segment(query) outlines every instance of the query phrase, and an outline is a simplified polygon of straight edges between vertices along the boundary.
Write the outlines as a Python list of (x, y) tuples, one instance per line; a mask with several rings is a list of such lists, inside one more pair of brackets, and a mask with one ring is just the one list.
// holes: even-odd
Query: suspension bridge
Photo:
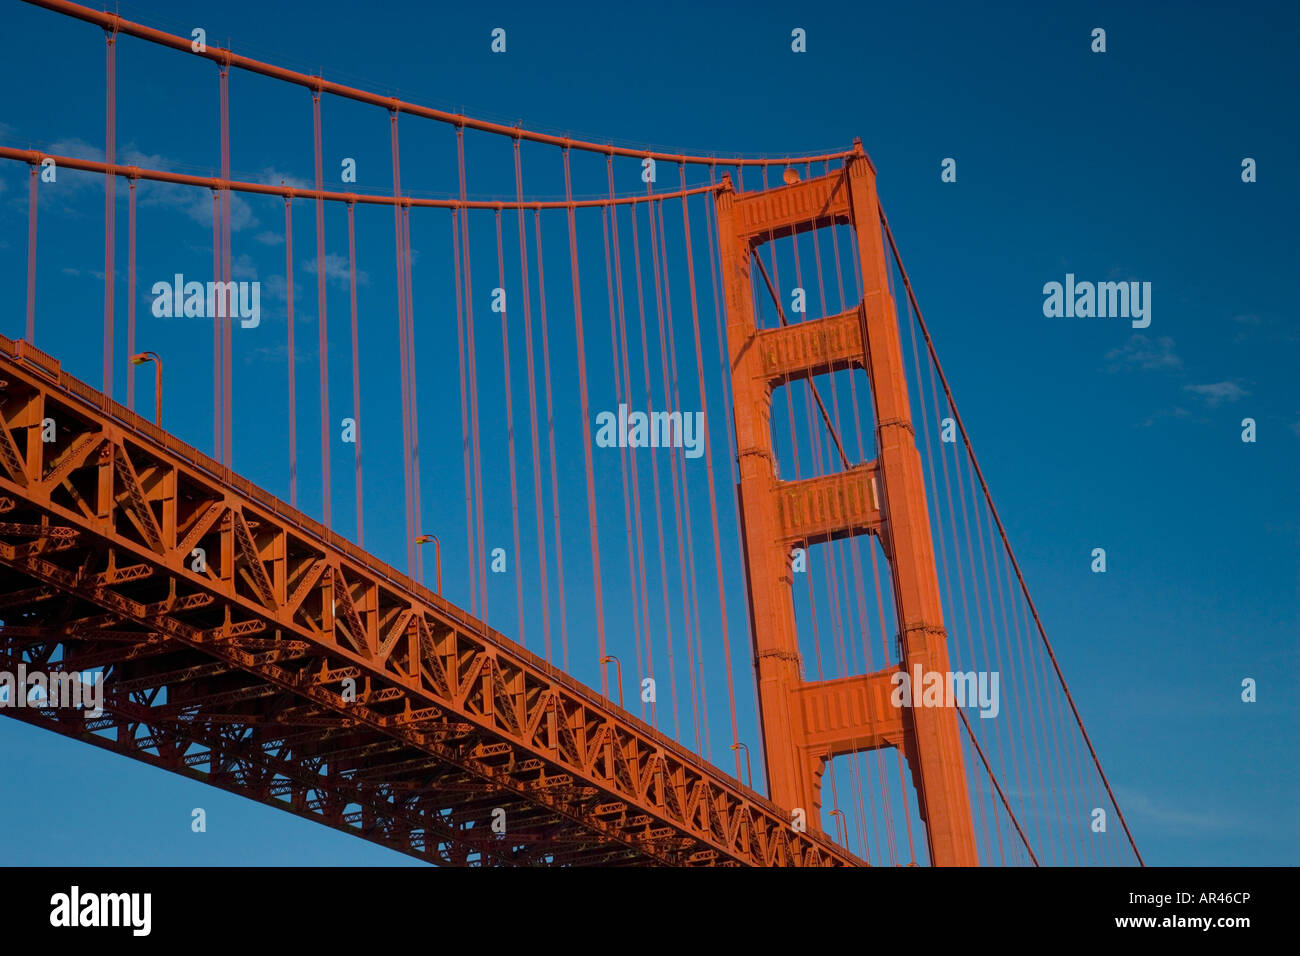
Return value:
[[(63, 0), (27, 0), (60, 24), (103, 33), (105, 134), (102, 158), (3, 143), (0, 158), (28, 171), (25, 324), (0, 346), (0, 671), (74, 672), (103, 682), (103, 714), (28, 701), (1, 714), (316, 821), (436, 865), (620, 865), (769, 866), (1138, 864), (1142, 862), (1011, 549), (877, 194), (876, 170), (860, 142), (833, 154), (771, 158), (685, 155), (584, 141), (443, 111), (301, 73)], [(186, 171), (118, 156), (117, 71), (146, 47), (174, 51), (176, 83), (216, 70), (196, 102), (215, 104), (212, 168)], [(86, 383), (62, 367), (70, 317), (49, 306), (43, 263), (68, 261), (41, 210), (68, 175), (96, 176), (104, 191), (102, 378)], [(301, 92), (315, 182), (257, 182), (231, 172), (232, 73)], [(370, 116), (369, 138), (386, 115), (391, 189), (329, 188), (338, 158), (324, 147), (335, 102)], [(210, 206), (210, 273), (192, 294), (164, 243), (142, 268), (141, 218), (177, 231)], [(273, 213), (278, 232), (257, 251), (262, 295), (255, 315), (241, 297), (239, 201)], [(243, 451), (240, 392), (257, 390), (256, 428), (276, 428), (271, 444)], [(153, 363), (154, 407), (138, 401), (133, 367)], [(295, 258), (294, 225), (311, 217), (315, 247)], [(188, 329), (184, 349), (155, 345), (166, 325)], [(137, 314), (148, 290), (172, 304)], [(301, 377), (314, 348), (316, 382)], [(600, 440), (599, 417), (619, 424)], [(285, 253), (268, 271), (267, 247)]]

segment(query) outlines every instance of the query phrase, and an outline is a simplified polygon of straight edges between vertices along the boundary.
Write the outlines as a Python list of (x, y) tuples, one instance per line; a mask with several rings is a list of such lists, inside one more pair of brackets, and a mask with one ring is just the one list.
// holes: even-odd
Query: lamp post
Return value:
[(155, 424), (161, 427), (162, 394), (161, 389), (162, 363), (160, 357), (154, 351), (145, 351), (132, 356), (130, 360), (131, 364), (136, 366), (151, 362), (155, 365)]
[(622, 709), (624, 707), (622, 686), (621, 669), (621, 663), (616, 656), (611, 655), (600, 658), (600, 663), (604, 665), (612, 661), (616, 664), (616, 671), (619, 695), (619, 704)]
[(837, 839), (840, 835), (840, 824), (842, 819), (844, 826), (844, 836), (841, 842), (843, 846), (847, 847), (847, 821), (842, 810), (835, 809), (828, 812), (831, 817), (837, 817), (836, 823)]
[(441, 573), (440, 542), (436, 535), (428, 534), (422, 534), (415, 539), (416, 545), (433, 542), (435, 546), (436, 580), (436, 593), (441, 597)]
[(739, 742), (731, 744), (730, 749), (734, 751), (743, 749), (745, 754), (746, 770), (746, 774), (748, 778), (746, 785), (752, 790), (752, 772), (750, 762), (750, 751), (746, 744)]

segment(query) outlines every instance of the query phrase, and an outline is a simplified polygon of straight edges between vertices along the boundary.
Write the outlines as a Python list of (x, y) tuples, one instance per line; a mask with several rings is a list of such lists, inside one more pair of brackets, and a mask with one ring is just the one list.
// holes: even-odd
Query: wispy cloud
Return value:
[(1257, 314), (1251, 313), (1243, 313), (1231, 316), (1230, 321), (1235, 329), (1233, 340), (1234, 344), (1241, 344), (1265, 332), (1268, 324), (1264, 318)]
[(260, 174), (260, 182), (270, 185), (282, 185), (297, 189), (313, 189), (315, 184), (272, 167), (264, 167)]
[[(103, 177), (96, 173), (63, 167), (56, 165), (54, 183), (42, 183), (40, 201), (43, 207), (55, 209), (61, 213), (74, 213), (71, 201), (78, 198), (93, 187), (97, 186), (100, 192), (104, 192)], [(77, 137), (54, 141), (45, 152), (58, 156), (104, 162), (104, 150)]]
[[(245, 364), (255, 364), (268, 363), (278, 365), (287, 365), (288, 357), (288, 349), (287, 344), (278, 344), (252, 348), (245, 353), (243, 360)], [(300, 344), (295, 348), (294, 361), (295, 367), (314, 365), (318, 357), (318, 352), (309, 341), (306, 345)]]
[(1168, 801), (1156, 801), (1142, 793), (1117, 788), (1117, 798), (1126, 815), (1132, 818), (1145, 820), (1163, 829), (1177, 832), (1204, 831), (1247, 830), (1252, 829), (1240, 817), (1221, 812), (1215, 812), (1213, 808), (1205, 807), (1193, 810), (1174, 805)]
[(1163, 336), (1153, 340), (1142, 334), (1133, 334), (1123, 346), (1113, 349), (1106, 354), (1108, 369), (1112, 372), (1127, 368), (1147, 370), (1178, 369), (1182, 368), (1182, 360), (1175, 352), (1172, 338)]
[[(350, 286), (350, 273), (347, 260), (342, 256), (334, 254), (327, 254), (324, 259), (326, 281), (333, 281), (336, 285)], [(313, 258), (306, 261), (302, 268), (307, 274), (315, 276), (317, 272), (317, 261)], [(359, 271), (357, 275), (357, 282), (359, 286), (367, 286), (369, 281), (367, 272)]]
[(1198, 395), (1205, 399), (1210, 406), (1214, 407), (1224, 402), (1234, 402), (1250, 393), (1234, 381), (1222, 381), (1220, 382), (1196, 385), (1185, 385), (1184, 390)]
[[(137, 202), (142, 207), (157, 207), (179, 211), (196, 223), (210, 227), (213, 214), (211, 192), (205, 188), (150, 180), (140, 180), (137, 187)], [(104, 179), (100, 173), (57, 167), (55, 184), (42, 184), (41, 203), (62, 212), (76, 215), (84, 211), (80, 206), (74, 207), (72, 203), (92, 189), (102, 192)], [(103, 148), (79, 138), (66, 138), (51, 143), (47, 152), (53, 155), (102, 162), (106, 159)], [(173, 165), (162, 155), (145, 153), (129, 142), (116, 153), (118, 164), (174, 172)], [(230, 226), (232, 233), (257, 228), (259, 224), (246, 200), (236, 192), (230, 195)], [(127, 202), (128, 190), (120, 182), (116, 193), (119, 204)]]
[(1187, 418), (1191, 417), (1191, 413), (1186, 409), (1180, 406), (1174, 406), (1173, 408), (1160, 410), (1147, 417), (1142, 423), (1143, 427), (1150, 427), (1162, 419), (1167, 418)]
[[(206, 189), (173, 183), (142, 180), (138, 188), (140, 205), (172, 209), (180, 212), (200, 225), (210, 226), (213, 218), (212, 193)], [(237, 193), (230, 193), (230, 229), (233, 234), (246, 229), (256, 228), (259, 224), (246, 200)], [(129, 144), (122, 152), (121, 161), (126, 164), (170, 172), (170, 163), (160, 154), (145, 154)]]
[(65, 156), (72, 158), (103, 162), (105, 153), (102, 148), (76, 137), (61, 139), (51, 143), (47, 153)]
[(236, 280), (256, 280), (258, 276), (258, 271), (255, 263), (251, 256), (246, 253), (241, 253), (234, 256), (231, 263), (231, 277)]
[[(69, 266), (65, 266), (60, 269), (61, 274), (78, 278), (84, 276), (92, 278), (102, 283), (105, 275), (102, 269), (82, 269)], [(116, 268), (114, 272), (115, 279), (120, 278), (121, 274)]]

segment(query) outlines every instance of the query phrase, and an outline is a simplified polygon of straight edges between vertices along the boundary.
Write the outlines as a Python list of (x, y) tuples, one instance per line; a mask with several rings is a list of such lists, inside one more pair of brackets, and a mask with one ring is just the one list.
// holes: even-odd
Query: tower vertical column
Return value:
[(802, 808), (813, 818), (813, 791), (797, 747), (803, 736), (802, 720), (793, 705), (793, 694), (802, 681), (795, 628), (790, 560), (778, 537), (777, 499), (773, 493), (777, 475), (771, 437), (771, 393), (759, 375), (760, 350), (751, 347), (757, 331), (750, 286), (750, 243), (748, 237), (737, 233), (733, 191), (719, 192), (717, 204), (722, 263), (726, 292), (727, 335), (732, 377), (742, 531), (751, 586), (749, 596), (763, 736), (771, 799), (785, 809)]
[[(889, 288), (873, 172), (864, 156), (852, 159), (848, 167), (850, 203), (859, 250), (864, 294), (861, 313), (869, 379), (876, 413), (877, 466), (883, 488), (883, 537), (890, 563), (904, 670), (948, 673), (949, 663), (920, 455), (912, 426), (897, 315)], [(974, 865), (978, 862), (955, 709), (948, 707), (912, 707), (905, 713), (906, 745), (927, 828), (930, 856), (935, 865)]]

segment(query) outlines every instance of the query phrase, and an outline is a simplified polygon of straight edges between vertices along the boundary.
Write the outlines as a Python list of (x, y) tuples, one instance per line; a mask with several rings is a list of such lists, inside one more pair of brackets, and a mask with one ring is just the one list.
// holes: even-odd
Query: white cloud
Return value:
[(1117, 800), (1130, 817), (1143, 819), (1167, 832), (1187, 834), (1192, 832), (1211, 833), (1218, 831), (1246, 831), (1254, 828), (1244, 824), (1239, 815), (1213, 811), (1215, 810), (1205, 802), (1188, 809), (1167, 800), (1154, 800), (1143, 793), (1117, 788)]
[(296, 189), (314, 189), (314, 183), (283, 172), (271, 167), (264, 167), (260, 174), (260, 182), (267, 185), (286, 186)]
[(1145, 370), (1162, 369), (1177, 369), (1182, 367), (1182, 360), (1174, 351), (1174, 341), (1165, 335), (1153, 341), (1143, 334), (1133, 334), (1124, 346), (1113, 349), (1106, 354), (1109, 370), (1116, 371), (1122, 368), (1137, 368)]
[[(324, 259), (326, 279), (334, 281), (337, 285), (350, 286), (350, 276), (348, 260), (337, 254), (327, 254)], [(315, 276), (317, 271), (317, 263), (315, 257), (304, 262), (303, 271), (310, 275)], [(359, 286), (368, 286), (368, 274), (360, 270), (357, 275), (357, 282)]]
[(1223, 402), (1233, 402), (1250, 393), (1233, 381), (1224, 381), (1199, 385), (1184, 385), (1184, 390), (1197, 394), (1204, 398), (1211, 407), (1216, 406)]

